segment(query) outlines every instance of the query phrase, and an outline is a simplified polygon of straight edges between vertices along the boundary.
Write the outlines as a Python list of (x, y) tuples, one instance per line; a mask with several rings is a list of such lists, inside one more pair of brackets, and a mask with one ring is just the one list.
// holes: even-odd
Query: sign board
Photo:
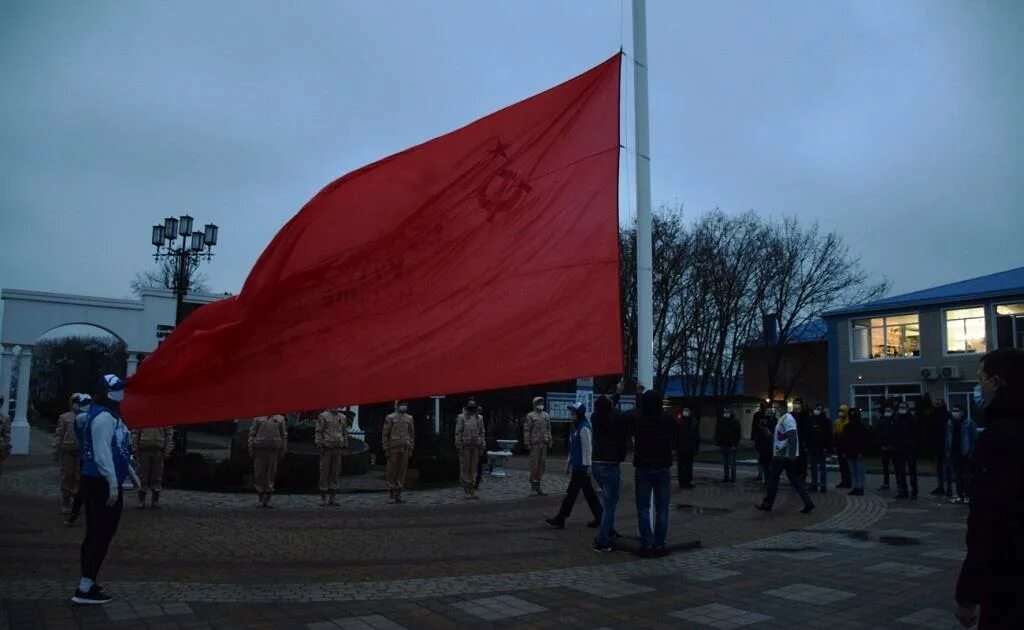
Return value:
[[(586, 405), (588, 417), (593, 411), (595, 397), (592, 391), (583, 390), (575, 392), (548, 392), (546, 398), (549, 416), (553, 422), (567, 422), (572, 419), (568, 411), (568, 407), (575, 402), (582, 402)], [(619, 410), (623, 412), (635, 409), (635, 396), (622, 395), (619, 401)]]

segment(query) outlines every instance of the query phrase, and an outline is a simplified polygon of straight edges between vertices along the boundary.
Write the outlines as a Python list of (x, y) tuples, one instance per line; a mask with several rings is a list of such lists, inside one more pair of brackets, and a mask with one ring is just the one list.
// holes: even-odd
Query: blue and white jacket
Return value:
[(130, 433), (126, 425), (115, 412), (94, 402), (89, 408), (87, 420), (82, 433), (82, 476), (106, 479), (111, 494), (117, 493), (121, 485), (131, 475), (131, 452)]

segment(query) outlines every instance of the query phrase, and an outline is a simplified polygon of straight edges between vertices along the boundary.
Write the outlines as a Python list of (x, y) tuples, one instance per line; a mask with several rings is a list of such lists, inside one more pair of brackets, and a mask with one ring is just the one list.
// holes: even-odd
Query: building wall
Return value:
[[(928, 393), (932, 400), (950, 400), (948, 389), (962, 390), (975, 385), (978, 362), (983, 353), (945, 354), (945, 324), (944, 313), (947, 309), (984, 306), (986, 317), (987, 350), (996, 347), (994, 304), (1024, 301), (1023, 294), (1016, 298), (1002, 298), (997, 301), (969, 301), (845, 316), (830, 319), (830, 343), (834, 344), (832, 364), (836, 367), (832, 372), (830, 385), (835, 397), (834, 406), (842, 403), (853, 404), (853, 386), (858, 385), (919, 385), (923, 394)], [(920, 357), (855, 360), (852, 354), (852, 320), (889, 315), (918, 313), (920, 329)], [(922, 368), (935, 368), (941, 374), (942, 367), (960, 367), (961, 378), (924, 378)], [(956, 394), (954, 402), (965, 400), (963, 394)]]

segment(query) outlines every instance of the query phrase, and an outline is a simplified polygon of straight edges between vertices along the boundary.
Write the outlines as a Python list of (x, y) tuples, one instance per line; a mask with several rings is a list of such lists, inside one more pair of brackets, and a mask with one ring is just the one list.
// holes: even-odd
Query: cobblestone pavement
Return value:
[[(154, 628), (434, 628), (463, 626), (545, 628), (735, 628), (740, 627), (953, 628), (950, 598), (963, 547), (965, 508), (929, 500), (895, 502), (887, 492), (852, 498), (835, 491), (814, 497), (820, 509), (805, 517), (795, 494), (783, 491), (771, 515), (752, 509), (761, 494), (755, 483), (717, 484), (714, 467), (700, 467), (695, 491), (674, 491), (669, 542), (675, 550), (667, 557), (647, 561), (629, 553), (637, 541), (626, 539), (625, 551), (598, 555), (589, 548), (594, 532), (584, 526), (589, 517), (582, 500), (565, 530), (547, 529), (542, 519), (555, 513), (560, 496), (525, 498), (511, 475), (508, 494), (487, 483), (483, 502), (434, 505), (425, 500), (407, 505), (351, 504), (332, 511), (297, 504), (277, 511), (201, 501), (183, 492), (161, 510), (128, 510), (100, 580), (116, 600), (104, 607), (76, 608), (66, 602), (74, 585), (81, 528), (63, 528), (53, 502), (17, 482), (0, 491), (0, 627), (25, 628), (121, 627)], [(624, 533), (636, 531), (631, 481), (625, 481), (617, 528)], [(17, 466), (17, 474), (45, 475), (36, 466)], [(553, 475), (549, 481), (557, 489), (566, 479)]]

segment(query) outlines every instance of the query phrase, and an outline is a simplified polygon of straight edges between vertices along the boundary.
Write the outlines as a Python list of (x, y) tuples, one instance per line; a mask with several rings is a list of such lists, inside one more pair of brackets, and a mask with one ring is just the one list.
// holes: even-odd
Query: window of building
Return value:
[(867, 422), (877, 419), (881, 414), (885, 402), (895, 399), (900, 401), (904, 401), (915, 407), (921, 396), (921, 386), (917, 384), (883, 384), (881, 385), (856, 385), (852, 386), (853, 404), (862, 410), (862, 419)]
[(855, 360), (920, 357), (920, 334), (919, 319), (917, 314), (902, 315), (859, 319), (852, 320), (852, 353)]
[(973, 398), (973, 391), (978, 382), (952, 382), (946, 384), (946, 398), (947, 408), (951, 410), (955, 406), (959, 406), (965, 413), (967, 417), (977, 419), (979, 409), (975, 404)]
[(946, 338), (946, 352), (950, 354), (973, 353), (985, 352), (987, 348), (985, 316), (984, 307), (973, 307), (961, 309), (952, 309), (944, 311)]
[(1006, 348), (1010, 347), (1024, 349), (1024, 303), (1018, 304), (1006, 304), (996, 306), (996, 344), (998, 348)]

